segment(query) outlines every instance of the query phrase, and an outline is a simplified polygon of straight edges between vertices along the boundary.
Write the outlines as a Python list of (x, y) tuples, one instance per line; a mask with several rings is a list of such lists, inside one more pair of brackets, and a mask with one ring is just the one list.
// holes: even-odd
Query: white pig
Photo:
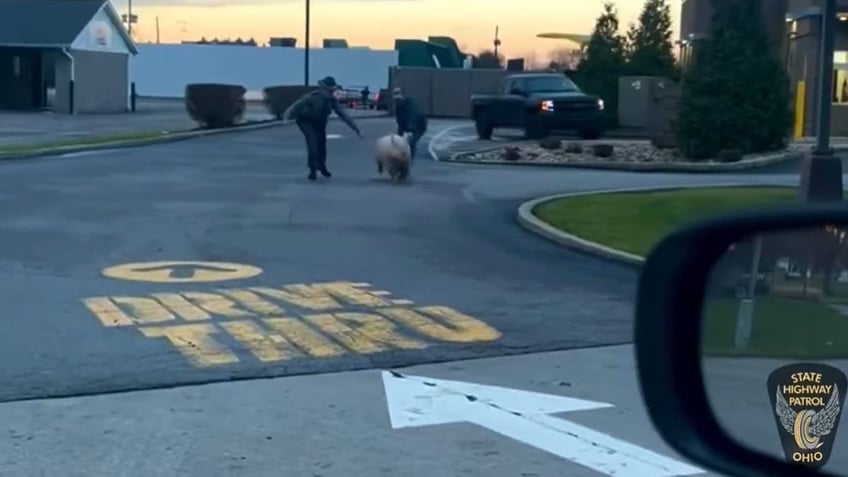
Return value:
[(386, 170), (392, 181), (396, 183), (408, 177), (410, 171), (411, 157), (410, 148), (406, 137), (394, 134), (390, 134), (377, 139), (375, 150), (375, 156), (378, 173), (381, 174)]

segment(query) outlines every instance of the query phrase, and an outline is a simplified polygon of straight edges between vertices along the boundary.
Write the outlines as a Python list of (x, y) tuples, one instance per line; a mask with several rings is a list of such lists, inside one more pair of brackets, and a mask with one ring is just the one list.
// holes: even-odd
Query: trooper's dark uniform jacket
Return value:
[(398, 135), (404, 135), (404, 133), (411, 133), (411, 137), (409, 140), (410, 151), (414, 159), (418, 142), (427, 130), (427, 120), (426, 116), (422, 114), (415, 100), (409, 97), (404, 97), (396, 101), (395, 106), (395, 111)]
[(421, 112), (415, 100), (409, 97), (405, 97), (396, 103), (396, 111), (395, 111), (398, 134), (401, 135), (407, 132), (414, 133), (423, 133), (427, 128), (427, 119)]
[(326, 178), (332, 176), (326, 166), (326, 130), (329, 116), (334, 111), (357, 135), (361, 136), (361, 132), (355, 123), (340, 105), (332, 93), (337, 84), (332, 77), (328, 77), (318, 82), (321, 87), (298, 98), (285, 112), (283, 116), (284, 119), (293, 119), (304, 136), (308, 150), (307, 165), (310, 171), (308, 178), (315, 181), (317, 171), (321, 172)]
[(303, 95), (290, 106), (288, 111), (286, 117), (293, 120), (300, 121), (320, 123), (325, 123), (333, 112), (353, 130), (358, 132), (358, 128), (343, 108), (339, 104), (336, 98), (330, 93), (324, 90), (318, 89)]

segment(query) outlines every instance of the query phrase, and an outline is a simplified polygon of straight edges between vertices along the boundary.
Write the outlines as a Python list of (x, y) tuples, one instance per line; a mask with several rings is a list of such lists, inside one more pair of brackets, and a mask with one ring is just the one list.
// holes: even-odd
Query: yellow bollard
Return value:
[(794, 139), (799, 140), (803, 138), (804, 132), (805, 105), (806, 93), (806, 85), (805, 81), (798, 81), (796, 89), (795, 107), (794, 130)]

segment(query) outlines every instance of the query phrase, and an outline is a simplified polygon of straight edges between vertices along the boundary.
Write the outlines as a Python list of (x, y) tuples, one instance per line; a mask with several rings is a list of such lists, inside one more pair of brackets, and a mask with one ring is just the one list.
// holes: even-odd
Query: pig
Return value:
[(375, 157), (377, 165), (378, 174), (382, 174), (384, 170), (388, 173), (392, 182), (397, 183), (407, 178), (410, 172), (411, 158), (411, 153), (407, 138), (396, 134), (390, 134), (382, 137), (377, 140), (375, 150)]

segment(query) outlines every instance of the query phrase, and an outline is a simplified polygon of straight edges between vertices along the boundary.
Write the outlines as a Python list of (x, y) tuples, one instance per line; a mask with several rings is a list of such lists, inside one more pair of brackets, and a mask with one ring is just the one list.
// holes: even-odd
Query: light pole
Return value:
[(735, 335), (735, 346), (737, 350), (743, 350), (749, 348), (753, 324), (754, 308), (762, 253), (762, 236), (758, 235), (754, 240), (753, 249), (753, 253), (748, 286), (744, 297), (740, 299), (739, 306), (737, 310), (737, 317)]
[(496, 26), (495, 31), (495, 33), (493, 43), (494, 48), (493, 50), (495, 58), (497, 59), (499, 58), (498, 53), (499, 55), (499, 47), (501, 46), (501, 42), (499, 38), (499, 26)]
[(799, 186), (801, 199), (808, 202), (843, 201), (842, 160), (835, 155), (830, 146), (830, 138), (833, 77), (834, 33), (837, 11), (836, 0), (825, 0), (820, 22), (819, 66), (817, 100), (816, 145), (811, 154), (803, 159), (801, 165), (801, 180)]
[(310, 8), (311, 0), (305, 0), (305, 34), (304, 57), (304, 86), (309, 86), (310, 54)]

